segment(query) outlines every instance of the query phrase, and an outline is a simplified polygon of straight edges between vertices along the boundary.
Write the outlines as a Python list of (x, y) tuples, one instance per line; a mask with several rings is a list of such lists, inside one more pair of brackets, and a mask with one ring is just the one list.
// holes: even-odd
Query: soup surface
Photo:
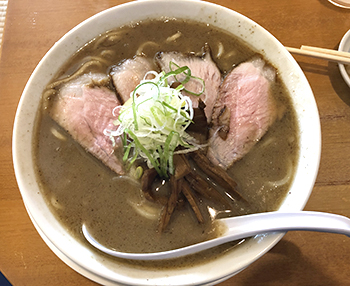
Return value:
[[(51, 107), (49, 97), (43, 96), (43, 107), (38, 116), (34, 146), (38, 178), (52, 211), (67, 229), (80, 240), (85, 243), (81, 231), (84, 222), (95, 238), (108, 247), (129, 252), (153, 252), (179, 247), (212, 238), (220, 234), (220, 227), (212, 223), (212, 218), (276, 210), (286, 195), (293, 175), (298, 153), (297, 123), (290, 99), (278, 77), (272, 89), (274, 98), (281, 105), (285, 107), (284, 117), (273, 124), (265, 135), (248, 154), (228, 169), (228, 173), (233, 177), (246, 201), (230, 198), (230, 208), (200, 197), (200, 208), (206, 215), (206, 223), (199, 224), (188, 204), (179, 202), (168, 228), (162, 233), (158, 233), (158, 220), (162, 206), (148, 201), (144, 198), (138, 181), (128, 176), (119, 176), (86, 151), (52, 120), (46, 109)], [(99, 72), (108, 74), (112, 66), (141, 53), (145, 57), (153, 58), (157, 52), (176, 51), (184, 53), (200, 54), (204, 45), (209, 45), (213, 59), (224, 75), (241, 62), (247, 61), (256, 54), (253, 50), (235, 37), (208, 25), (173, 19), (161, 19), (144, 21), (110, 31), (94, 39), (74, 54), (52, 81), (54, 82), (72, 74), (88, 61), (95, 61), (84, 72)], [(156, 180), (153, 186), (159, 192), (167, 192), (167, 184), (162, 180)], [(113, 84), (109, 89), (114, 90)]]

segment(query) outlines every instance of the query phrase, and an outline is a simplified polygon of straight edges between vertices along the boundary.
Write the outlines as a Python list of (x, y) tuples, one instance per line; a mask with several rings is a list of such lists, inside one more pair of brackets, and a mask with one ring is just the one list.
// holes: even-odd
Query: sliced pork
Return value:
[[(169, 62), (173, 62), (180, 67), (188, 66), (191, 71), (191, 75), (202, 79), (205, 83), (205, 88), (204, 92), (200, 97), (188, 94), (192, 100), (194, 109), (198, 106), (200, 98), (206, 105), (204, 111), (209, 123), (211, 117), (212, 111), (218, 92), (219, 87), (222, 80), (220, 71), (212, 59), (208, 47), (206, 47), (204, 55), (200, 57), (191, 54), (187, 55), (176, 52), (162, 52), (157, 54), (156, 61), (164, 72), (170, 72)], [(187, 83), (185, 84), (185, 88), (190, 91), (199, 94), (203, 87), (201, 81), (192, 79)], [(173, 70), (177, 68), (174, 66)]]
[(277, 105), (270, 92), (271, 83), (275, 80), (275, 71), (271, 66), (267, 65), (263, 59), (257, 57), (248, 62), (242, 63), (231, 71), (225, 78), (219, 90), (219, 95), (214, 107), (212, 118), (212, 128), (210, 131), (210, 142), (207, 155), (211, 162), (226, 169), (236, 161), (242, 158), (262, 137), (276, 119), (278, 114)]
[(118, 174), (124, 174), (122, 161), (118, 159), (117, 153), (122, 146), (119, 137), (115, 138), (116, 142), (115, 147), (108, 136), (104, 135), (104, 129), (115, 130), (116, 128), (112, 122), (116, 119), (113, 115), (113, 109), (120, 104), (114, 92), (102, 85), (110, 80), (106, 75), (98, 74), (86, 74), (60, 87), (59, 93), (54, 99), (50, 112), (50, 116), (62, 127), (81, 145), (89, 152)]
[(116, 66), (112, 69), (110, 73), (115, 87), (123, 103), (125, 103), (130, 97), (131, 92), (132, 92), (144, 77), (147, 72), (155, 69), (155, 67), (152, 60), (141, 56), (136, 56), (135, 58), (127, 60)]

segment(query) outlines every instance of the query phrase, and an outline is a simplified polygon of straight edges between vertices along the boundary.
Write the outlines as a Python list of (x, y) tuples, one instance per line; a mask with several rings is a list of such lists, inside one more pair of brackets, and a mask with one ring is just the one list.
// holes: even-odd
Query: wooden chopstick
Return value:
[(335, 50), (322, 48), (309, 46), (303, 45), (301, 47), (302, 50), (307, 50), (324, 53), (330, 54), (338, 56), (347, 57), (345, 58), (350, 58), (350, 52), (346, 52)]
[(286, 48), (289, 52), (294, 54), (312, 57), (340, 63), (345, 64), (350, 64), (350, 53), (346, 52), (342, 52), (334, 50), (321, 48), (306, 46), (301, 46), (301, 48), (300, 49), (296, 48), (286, 47)]

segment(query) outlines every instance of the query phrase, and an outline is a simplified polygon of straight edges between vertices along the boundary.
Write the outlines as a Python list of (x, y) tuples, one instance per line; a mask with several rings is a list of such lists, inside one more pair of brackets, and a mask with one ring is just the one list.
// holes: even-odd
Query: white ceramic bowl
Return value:
[(307, 201), (312, 190), (319, 166), (321, 142), (319, 117), (312, 91), (303, 73), (293, 58), (275, 38), (260, 26), (246, 17), (226, 8), (206, 2), (177, 0), (173, 1), (152, 0), (133, 2), (115, 7), (97, 14), (74, 28), (55, 44), (38, 65), (29, 80), (21, 97), (16, 116), (13, 134), (13, 156), (15, 172), (21, 194), (28, 212), (36, 228), (45, 242), (65, 263), (83, 275), (97, 282), (106, 285), (214, 285), (238, 273), (260, 257), (270, 249), (283, 237), (283, 233), (267, 235), (258, 237), (213, 261), (206, 261), (199, 265), (182, 269), (158, 270), (136, 269), (130, 266), (116, 263), (109, 265), (102, 263), (97, 254), (79, 243), (69, 234), (55, 218), (46, 204), (36, 180), (33, 166), (32, 149), (33, 128), (41, 94), (44, 88), (63, 63), (80, 47), (100, 33), (132, 21), (163, 16), (194, 19), (220, 27), (236, 35), (260, 53), (278, 69), (280, 76), (291, 94), (300, 127), (300, 155), (296, 175), (289, 193), (280, 207), (280, 211), (291, 211), (302, 210)]
[(328, 1), (336, 6), (343, 8), (350, 9), (350, 0), (328, 0)]
[[(350, 30), (348, 30), (346, 34), (343, 37), (339, 45), (339, 46), (338, 50), (341, 51), (346, 52), (350, 52)], [(344, 80), (350, 88), (350, 76), (347, 72), (345, 67), (344, 64), (339, 64), (339, 66), (340, 72)]]

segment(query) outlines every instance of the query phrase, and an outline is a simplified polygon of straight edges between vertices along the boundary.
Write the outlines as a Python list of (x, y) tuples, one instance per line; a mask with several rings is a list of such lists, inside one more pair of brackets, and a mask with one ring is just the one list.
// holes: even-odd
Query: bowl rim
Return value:
[[(176, 282), (169, 284), (169, 279), (151, 278), (147, 281), (132, 277), (113, 275), (112, 271), (108, 276), (97, 272), (95, 267), (81, 263), (77, 257), (73, 257), (62, 251), (60, 240), (64, 236), (72, 243), (72, 239), (59, 224), (51, 226), (52, 230), (49, 234), (41, 228), (47, 219), (41, 215), (45, 210), (41, 208), (37, 209), (35, 204), (27, 191), (28, 183), (28, 176), (33, 176), (34, 170), (28, 170), (30, 163), (24, 166), (22, 158), (28, 158), (28, 154), (24, 154), (25, 150), (20, 150), (21, 142), (24, 138), (31, 142), (33, 136), (25, 133), (33, 128), (33, 122), (25, 122), (26, 117), (34, 115), (29, 115), (28, 98), (33, 91), (33, 86), (38, 89), (38, 80), (43, 74), (48, 72), (46, 62), (59, 52), (61, 48), (67, 45), (67, 39), (72, 39), (80, 36), (80, 31), (92, 26), (93, 22), (107, 15), (112, 15), (117, 11), (132, 9), (136, 6), (148, 6), (164, 4), (173, 5), (185, 4), (193, 7), (198, 5), (203, 8), (212, 9), (237, 17), (265, 35), (268, 41), (272, 41), (275, 46), (279, 48), (280, 57), (287, 59), (295, 74), (291, 75), (296, 83), (297, 90), (303, 88), (310, 95), (307, 102), (313, 106), (313, 128), (309, 130), (317, 143), (314, 147), (312, 161), (308, 166), (312, 171), (306, 182), (307, 188), (302, 201), (297, 201), (292, 204), (284, 203), (281, 207), (285, 210), (302, 210), (310, 196), (316, 177), (320, 159), (321, 147), (321, 137), (319, 117), (316, 104), (310, 87), (305, 76), (292, 56), (286, 51), (281, 43), (261, 26), (245, 16), (237, 12), (213, 3), (197, 1), (178, 0), (174, 1), (162, 0), (151, 0), (147, 1), (138, 1), (122, 4), (103, 11), (87, 19), (69, 31), (57, 42), (53, 46), (42, 59), (30, 77), (21, 97), (16, 114), (13, 132), (13, 160), (16, 178), (20, 191), (28, 213), (34, 225), (43, 239), (54, 252), (67, 264), (81, 274), (97, 282), (107, 285), (114, 285), (114, 283), (121, 283), (129, 285), (182, 285), (185, 280), (188, 284), (188, 278), (184, 277), (184, 273), (176, 273)], [(239, 272), (266, 253), (283, 237), (284, 233), (273, 234), (257, 236), (254, 243), (264, 247), (257, 249), (253, 259), (243, 259), (232, 271), (224, 268), (220, 272), (213, 274), (209, 280), (194, 276), (190, 277), (202, 285), (211, 285), (227, 279)], [(91, 251), (80, 248), (79, 251), (86, 256), (93, 255)], [(74, 46), (74, 41), (70, 44), (76, 50), (82, 45)], [(93, 37), (89, 36), (88, 40), (79, 39), (85, 43)], [(293, 202), (294, 192), (289, 195)], [(62, 65), (55, 62), (50, 65)], [(48, 82), (44, 82), (40, 85), (45, 86)], [(29, 184), (36, 184), (33, 180)], [(303, 116), (308, 116), (305, 112)]]
[(349, 1), (335, 0), (328, 0), (330, 3), (338, 7), (346, 9), (350, 9), (350, 5)]
[[(350, 28), (343, 36), (339, 45), (338, 51), (346, 52), (350, 52)], [(341, 74), (344, 80), (350, 88), (350, 76), (347, 72), (344, 64), (339, 63), (338, 66)]]

